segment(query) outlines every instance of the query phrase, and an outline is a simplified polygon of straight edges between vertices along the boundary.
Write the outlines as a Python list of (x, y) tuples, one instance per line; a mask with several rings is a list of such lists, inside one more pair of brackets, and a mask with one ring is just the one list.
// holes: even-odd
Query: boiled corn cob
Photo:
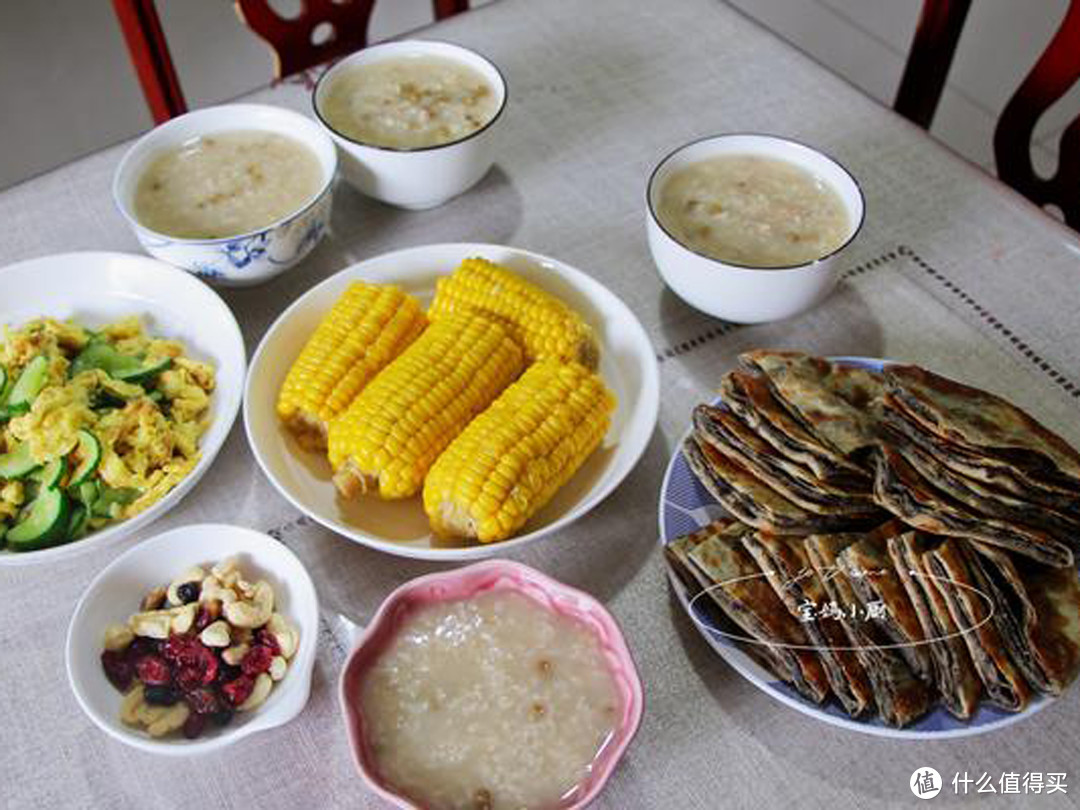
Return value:
[(330, 422), (327, 455), (335, 471), (334, 480), (340, 492), (348, 497), (360, 492), (377, 491), (382, 498), (405, 498), (418, 492), (432, 463), (478, 412), (483, 411), (521, 372), (525, 364), (522, 349), (502, 325), (476, 312), (449, 315), (432, 324), (407, 350), (380, 372), (344, 412)]
[(557, 298), (505, 268), (481, 258), (466, 259), (451, 275), (438, 278), (435, 297), (427, 313), (433, 322), (449, 313), (464, 310), (477, 310), (493, 314), (507, 323), (524, 348), (529, 362), (544, 357), (553, 357), (566, 361), (578, 361), (590, 369), (598, 367), (599, 351), (594, 334), (581, 316)]
[(420, 335), (427, 323), (419, 303), (396, 286), (357, 282), (350, 285), (319, 324), (290, 369), (279, 393), (276, 412), (302, 445), (311, 449), (326, 449), (327, 422), (347, 407), (368, 382)]
[(424, 507), (434, 531), (438, 536), (475, 538), (486, 543), (505, 539), (513, 534), (567, 482), (604, 438), (616, 402), (600, 378), (579, 364), (547, 359), (536, 362), (482, 414), (473, 420), (437, 460), (426, 477), (423, 493)]

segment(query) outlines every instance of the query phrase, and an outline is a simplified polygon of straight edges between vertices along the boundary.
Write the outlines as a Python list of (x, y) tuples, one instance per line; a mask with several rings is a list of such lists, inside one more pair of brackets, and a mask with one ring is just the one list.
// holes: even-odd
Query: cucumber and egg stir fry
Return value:
[(199, 439), (208, 426), (209, 397), (214, 387), (214, 368), (188, 358), (181, 342), (146, 336), (136, 316), (94, 331), (73, 323), (40, 318), (13, 330), (5, 328), (0, 345), (0, 544), (13, 551), (27, 551), (70, 542), (108, 524), (134, 516), (164, 497), (197, 464)]

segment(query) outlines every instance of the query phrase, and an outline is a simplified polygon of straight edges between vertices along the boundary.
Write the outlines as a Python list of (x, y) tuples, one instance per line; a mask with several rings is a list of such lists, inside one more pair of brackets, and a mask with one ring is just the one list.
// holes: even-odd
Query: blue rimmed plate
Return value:
[[(803, 697), (791, 686), (777, 679), (743, 652), (732, 639), (710, 625), (706, 616), (690, 602), (685, 585), (669, 570), (669, 578), (680, 602), (701, 634), (723, 659), (741, 675), (770, 696), (802, 713), (835, 726), (878, 736), (906, 739), (939, 739), (971, 736), (1006, 727), (1034, 714), (1053, 702), (1054, 698), (1036, 694), (1024, 711), (1016, 713), (1004, 712), (983, 700), (975, 714), (967, 721), (958, 720), (940, 706), (905, 728), (899, 729), (884, 724), (878, 716), (858, 720), (850, 718), (834, 699), (819, 705)], [(725, 510), (697, 480), (682, 453), (680, 441), (670, 460), (662, 483), (658, 513), (660, 542), (663, 547), (676, 538), (689, 533), (726, 514)], [(855, 357), (838, 357), (831, 360), (879, 372), (890, 361)], [(682, 439), (691, 435), (688, 428)], [(718, 396), (713, 404), (722, 402)]]

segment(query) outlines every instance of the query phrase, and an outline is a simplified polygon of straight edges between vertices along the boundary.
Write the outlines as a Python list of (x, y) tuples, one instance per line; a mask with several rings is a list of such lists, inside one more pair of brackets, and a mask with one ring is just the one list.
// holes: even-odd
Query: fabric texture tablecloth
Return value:
[[(560, 535), (511, 555), (604, 600), (622, 624), (644, 679), (648, 705), (639, 735), (596, 807), (619, 809), (745, 807), (876, 808), (916, 802), (907, 785), (917, 767), (932, 766), (944, 776), (1039, 772), (1069, 772), (1076, 762), (1080, 691), (1076, 689), (1035, 717), (1003, 731), (965, 740), (911, 743), (852, 734), (810, 719), (765, 696), (718, 659), (685, 616), (667, 584), (655, 531), (658, 490), (667, 459), (686, 428), (692, 404), (708, 396), (740, 351), (759, 346), (795, 348), (821, 354), (865, 355), (913, 361), (1009, 396), (1079, 443), (1080, 253), (1074, 234), (729, 7), (711, 0), (629, 3), (616, 0), (502, 0), (423, 33), (480, 49), (504, 70), (511, 92), (496, 167), (474, 190), (432, 212), (405, 212), (378, 205), (343, 185), (337, 189), (331, 234), (300, 267), (257, 289), (223, 292), (242, 326), (250, 353), (276, 314), (313, 284), (353, 262), (399, 247), (443, 241), (483, 241), (514, 245), (559, 257), (593, 275), (622, 297), (643, 322), (656, 346), (663, 391), (659, 426), (638, 467), (602, 506)], [(335, 684), (349, 640), (339, 615), (363, 624), (390, 588), (439, 565), (390, 557), (359, 547), (304, 519), (277, 494), (255, 466), (239, 421), (215, 465), (181, 505), (140, 537), (192, 522), (227, 521), (270, 532), (301, 556), (318, 585), (324, 626), (309, 705), (296, 721), (212, 756), (179, 760), (149, 756), (105, 737), (80, 711), (67, 685), (63, 659), (64, 635), (74, 604), (93, 575), (136, 539), (93, 550), (62, 564), (0, 569), (0, 752), (0, 807), (233, 809), (381, 807), (354, 773), (336, 703)], [(869, 213), (861, 236), (843, 256), (846, 277), (829, 301), (810, 313), (770, 326), (736, 327), (699, 314), (666, 290), (652, 267), (644, 232), (644, 186), (650, 170), (669, 149), (695, 138), (720, 131), (770, 131), (810, 143), (840, 159), (862, 183)], [(0, 194), (0, 264), (45, 254), (84, 249), (138, 251), (137, 242), (111, 203), (110, 181), (123, 147), (111, 148)], [(1049, 796), (968, 795), (980, 807), (1071, 806), (1080, 789)], [(248, 98), (310, 112), (302, 82), (288, 82)], [(959, 802), (949, 784), (935, 802)]]

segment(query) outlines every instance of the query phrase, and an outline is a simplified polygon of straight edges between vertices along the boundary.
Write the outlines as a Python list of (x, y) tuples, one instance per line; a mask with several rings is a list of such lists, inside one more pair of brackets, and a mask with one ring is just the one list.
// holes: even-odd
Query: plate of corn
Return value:
[(488, 244), (442, 244), (405, 249), (354, 264), (306, 292), (273, 323), (254, 355), (246, 385), (244, 411), (248, 438), (259, 465), (279, 492), (306, 515), (351, 540), (392, 554), (423, 559), (462, 560), (490, 556), (554, 533), (598, 505), (636, 465), (654, 430), (660, 401), (655, 352), (642, 325), (620, 298), (586, 274), (556, 260), (523, 250)]

